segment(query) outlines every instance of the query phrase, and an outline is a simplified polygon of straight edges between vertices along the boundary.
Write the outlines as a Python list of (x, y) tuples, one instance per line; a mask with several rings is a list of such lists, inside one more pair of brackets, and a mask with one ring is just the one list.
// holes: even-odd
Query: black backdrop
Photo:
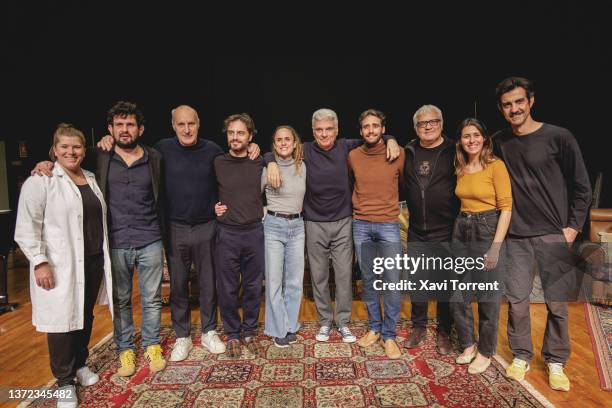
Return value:
[(466, 2), (449, 7), (441, 2), (377, 4), (346, 3), (335, 8), (330, 4), (307, 3), (278, 6), (227, 4), (223, 9), (197, 3), (67, 2), (19, 3), (12, 0), (4, 4), (1, 19), (2, 39), (0, 139), (7, 140), (9, 157), (17, 152), (17, 141), (26, 140), (32, 162), (45, 157), (56, 123), (67, 120), (97, 140), (105, 133), (105, 112), (116, 99), (133, 100), (142, 106), (147, 122), (144, 141), (151, 144), (161, 138), (171, 136), (170, 109), (180, 104), (191, 104), (201, 113), (201, 136), (226, 146), (220, 125), (227, 114), (245, 111), (252, 115), (259, 130), (256, 140), (267, 151), (272, 128), (285, 122), (296, 127), (305, 140), (311, 140), (310, 115), (317, 108), (328, 107), (338, 111), (342, 137), (358, 137), (356, 118), (361, 111), (374, 106), (388, 114), (387, 132), (406, 142), (414, 137), (412, 114), (421, 104), (434, 103), (444, 111), (446, 133), (453, 136), (459, 120), (476, 113), (493, 131), (505, 125), (495, 105), (494, 86), (506, 76), (519, 74), (535, 81), (536, 89), (535, 119), (570, 128), (579, 141), (591, 176), (604, 171), (603, 206), (612, 206), (612, 173), (610, 139), (609, 29), (604, 24), (604, 2), (507, 2), (495, 7)]

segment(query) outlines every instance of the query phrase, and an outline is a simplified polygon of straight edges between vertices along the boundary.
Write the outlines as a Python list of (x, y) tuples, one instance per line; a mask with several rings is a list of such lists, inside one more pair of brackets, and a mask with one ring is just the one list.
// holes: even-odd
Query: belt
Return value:
[(500, 211), (494, 210), (487, 210), (489, 211), (477, 212), (460, 212), (461, 216), (470, 218), (471, 217), (485, 217), (491, 215), (498, 215)]
[(296, 219), (301, 217), (303, 216), (299, 213), (293, 214), (286, 214), (272, 211), (268, 210), (267, 213), (273, 216), (288, 219)]

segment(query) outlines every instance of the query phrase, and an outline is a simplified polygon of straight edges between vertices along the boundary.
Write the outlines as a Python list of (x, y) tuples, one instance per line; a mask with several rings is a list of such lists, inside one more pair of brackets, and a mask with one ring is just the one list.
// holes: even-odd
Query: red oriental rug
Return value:
[[(82, 407), (282, 407), (288, 408), (307, 407), (406, 407), (410, 406), (433, 407), (548, 407), (553, 405), (535, 392), (526, 382), (517, 383), (504, 378), (502, 365), (495, 360), (486, 372), (477, 376), (467, 374), (467, 367), (454, 364), (455, 355), (439, 356), (435, 350), (435, 335), (430, 327), (427, 342), (420, 348), (409, 351), (404, 348), (402, 359), (388, 360), (381, 346), (377, 344), (362, 350), (355, 344), (342, 343), (336, 331), (326, 344), (314, 340), (318, 324), (307, 322), (298, 334), (300, 342), (283, 349), (273, 346), (271, 340), (264, 335), (258, 336), (265, 349), (265, 357), (255, 357), (243, 348), (243, 355), (238, 359), (229, 359), (224, 355), (211, 355), (200, 346), (200, 334), (193, 334), (194, 348), (186, 361), (168, 364), (167, 369), (154, 374), (150, 373), (142, 355), (142, 350), (138, 354), (137, 364), (140, 368), (132, 378), (122, 378), (115, 374), (118, 364), (116, 352), (110, 338), (96, 347), (90, 358), (90, 367), (100, 374), (101, 380), (95, 386), (78, 388), (79, 400)], [(166, 326), (162, 331), (164, 354), (168, 357), (176, 334)], [(55, 400), (38, 400), (31, 403), (31, 407), (54, 407)], [(367, 331), (367, 323), (357, 322), (353, 325), (355, 334), (359, 336)], [(407, 335), (406, 323), (403, 322), (397, 338), (402, 344)]]
[(597, 368), (600, 380), (600, 387), (606, 391), (612, 391), (612, 306), (596, 305), (585, 303), (585, 314), (589, 330), (592, 343), (593, 352), (595, 356)]

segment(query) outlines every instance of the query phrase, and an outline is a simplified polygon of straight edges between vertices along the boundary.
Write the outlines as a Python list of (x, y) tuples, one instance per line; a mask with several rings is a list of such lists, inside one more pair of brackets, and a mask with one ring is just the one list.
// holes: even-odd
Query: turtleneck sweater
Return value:
[(365, 144), (351, 151), (348, 157), (348, 162), (351, 179), (354, 183), (352, 196), (353, 218), (355, 219), (373, 222), (393, 222), (398, 221), (399, 211), (399, 195), (398, 191), (399, 183), (403, 176), (405, 154), (403, 150), (398, 158), (391, 163), (386, 160), (386, 145), (382, 142), (373, 147), (367, 147)]

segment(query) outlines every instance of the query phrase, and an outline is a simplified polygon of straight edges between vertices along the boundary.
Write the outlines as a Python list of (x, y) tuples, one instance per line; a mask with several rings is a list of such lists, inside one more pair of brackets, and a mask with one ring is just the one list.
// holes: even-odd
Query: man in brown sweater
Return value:
[[(361, 135), (365, 143), (349, 153), (348, 163), (351, 177), (354, 183), (352, 198), (353, 210), (353, 238), (363, 280), (363, 299), (366, 304), (370, 329), (357, 343), (362, 347), (367, 347), (378, 341), (382, 334), (386, 355), (391, 359), (401, 358), (401, 352), (396, 342), (396, 327), (400, 312), (400, 292), (396, 290), (381, 290), (384, 283), (398, 283), (400, 279), (400, 270), (396, 268), (386, 269), (381, 274), (373, 269), (374, 257), (394, 258), (402, 253), (399, 222), (399, 199), (398, 186), (403, 177), (405, 155), (403, 150), (397, 160), (389, 163), (386, 159), (386, 147), (381, 137), (385, 130), (385, 115), (379, 111), (370, 109), (363, 112), (359, 119)], [(384, 318), (381, 314), (380, 294), (384, 294)]]

